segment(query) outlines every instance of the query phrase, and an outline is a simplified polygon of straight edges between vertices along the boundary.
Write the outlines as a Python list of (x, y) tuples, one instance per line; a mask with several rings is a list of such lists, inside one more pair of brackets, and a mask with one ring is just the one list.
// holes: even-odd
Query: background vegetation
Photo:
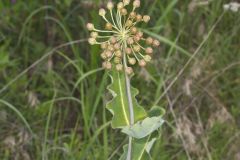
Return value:
[[(94, 22), (99, 27), (103, 26), (101, 19), (97, 16), (99, 8), (103, 6), (105, 1), (95, 0), (89, 1), (73, 0), (0, 0), (0, 7), (0, 160), (7, 160), (99, 160), (117, 160), (122, 152), (122, 145), (128, 141), (119, 131), (111, 129), (110, 124), (111, 114), (104, 108), (105, 100), (108, 95), (106, 90), (109, 80), (105, 72), (101, 69), (100, 52), (99, 47), (88, 45), (86, 41), (88, 34), (84, 25), (89, 21)], [(162, 130), (162, 135), (154, 146), (152, 153), (154, 160), (184, 160), (188, 159), (197, 160), (240, 160), (240, 35), (240, 12), (223, 12), (223, 4), (230, 2), (226, 0), (178, 0), (147, 0), (141, 9), (142, 13), (151, 15), (152, 19), (149, 26), (143, 26), (145, 32), (153, 36), (161, 41), (161, 47), (155, 54), (153, 62), (145, 69), (139, 69), (134, 78), (133, 86), (137, 87), (140, 91), (139, 97), (140, 103), (148, 108), (154, 105), (159, 105), (165, 108), (167, 112), (165, 116), (166, 122)]]

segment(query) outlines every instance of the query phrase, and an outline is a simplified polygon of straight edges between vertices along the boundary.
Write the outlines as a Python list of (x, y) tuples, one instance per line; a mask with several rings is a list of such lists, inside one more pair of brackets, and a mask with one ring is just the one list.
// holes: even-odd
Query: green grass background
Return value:
[[(112, 130), (110, 126), (111, 115), (104, 107), (108, 95), (106, 90), (109, 80), (105, 72), (101, 69), (100, 50), (99, 46), (89, 46), (86, 40), (89, 34), (85, 27), (86, 22), (92, 22), (100, 28), (104, 25), (98, 14), (98, 9), (106, 4), (106, 1), (94, 0), (90, 1), (78, 0), (18, 0), (14, 1), (6, 0), (0, 0), (0, 7), (0, 160), (117, 160), (123, 151), (122, 146), (127, 143), (126, 137), (117, 130)], [(166, 123), (161, 130), (161, 135), (154, 146), (152, 152), (153, 160), (240, 160), (240, 154), (240, 12), (224, 12), (223, 5), (230, 1), (224, 0), (199, 1), (183, 0), (145, 0), (139, 12), (151, 16), (151, 24), (141, 26), (146, 34), (153, 36), (161, 41), (161, 47), (155, 52), (152, 63), (145, 69), (138, 69), (131, 84), (140, 90), (138, 101), (148, 109), (155, 105), (165, 108), (167, 112), (165, 116)]]

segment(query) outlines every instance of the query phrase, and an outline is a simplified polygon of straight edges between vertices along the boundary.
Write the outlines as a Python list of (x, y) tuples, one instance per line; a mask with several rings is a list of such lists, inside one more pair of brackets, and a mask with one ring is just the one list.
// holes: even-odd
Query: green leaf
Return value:
[[(132, 145), (132, 155), (131, 160), (149, 160), (151, 159), (150, 154), (149, 154), (154, 142), (156, 141), (156, 138), (154, 138), (149, 142), (150, 137), (145, 137), (147, 138), (139, 139), (134, 139)], [(121, 160), (126, 160), (127, 157), (128, 145), (125, 145), (124, 148), (124, 152), (120, 159)]]
[(152, 138), (152, 140), (147, 143), (146, 147), (146, 151), (149, 155), (150, 153), (150, 151), (153, 145), (157, 139), (158, 138)]
[(148, 117), (156, 117), (161, 116), (162, 117), (165, 113), (166, 112), (165, 109), (164, 109), (159, 106), (153, 106), (149, 112), (148, 110)]
[(165, 110), (162, 108), (158, 106), (154, 106), (148, 113), (148, 117), (141, 121), (139, 121), (135, 124), (132, 126), (127, 126), (122, 129), (122, 132), (134, 138), (140, 139), (145, 137), (149, 135), (160, 128), (164, 122), (163, 118), (162, 118), (165, 113)]
[(160, 117), (152, 117), (150, 118), (148, 117), (143, 120), (144, 121), (138, 122), (132, 126), (127, 126), (122, 129), (122, 132), (132, 137), (139, 139), (143, 138), (149, 135), (160, 128), (164, 122), (164, 119), (163, 121), (162, 116), (158, 116)]
[[(130, 125), (130, 116), (128, 103), (128, 99), (126, 91), (125, 76), (123, 72), (111, 71), (110, 70), (109, 74), (112, 83), (108, 86), (108, 90), (112, 93), (113, 99), (109, 102), (108, 102), (106, 106), (110, 111), (113, 114), (112, 125), (113, 128), (122, 128)], [(134, 121), (136, 122), (140, 120), (145, 118), (147, 114), (146, 113), (143, 107), (142, 107), (138, 104), (136, 98), (134, 97), (138, 94), (138, 90), (132, 87), (131, 86), (131, 91), (133, 104), (134, 110)]]
[(73, 2), (71, 1), (73, 0), (64, 0), (64, 1), (68, 8), (71, 4)]
[(9, 63), (9, 57), (7, 53), (8, 52), (4, 52), (0, 50), (0, 66), (2, 70), (2, 66), (3, 67)]
[[(9, 48), (10, 41), (7, 41), (4, 45), (0, 46), (0, 71), (4, 69), (8, 66), (10, 61), (9, 60), (9, 54), (7, 50), (8, 46)], [(1, 35), (0, 37), (0, 42), (1, 40)]]

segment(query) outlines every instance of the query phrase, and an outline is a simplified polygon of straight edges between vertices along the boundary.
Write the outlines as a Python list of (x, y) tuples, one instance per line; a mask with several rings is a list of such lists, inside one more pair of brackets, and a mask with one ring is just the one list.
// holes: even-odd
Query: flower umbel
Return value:
[[(101, 57), (104, 61), (102, 66), (106, 69), (116, 69), (117, 71), (121, 71), (125, 70), (126, 74), (132, 74), (133, 70), (131, 66), (135, 65), (137, 63), (142, 67), (146, 66), (147, 62), (151, 61), (153, 51), (152, 46), (157, 48), (160, 44), (160, 42), (150, 37), (144, 38), (142, 32), (136, 27), (138, 23), (142, 22), (147, 23), (150, 21), (150, 16), (146, 15), (141, 15), (136, 12), (136, 9), (140, 7), (140, 0), (134, 0), (132, 4), (132, 8), (130, 12), (126, 9), (129, 8), (130, 0), (123, 0), (117, 4), (116, 8), (116, 12), (113, 11), (115, 5), (111, 2), (108, 2), (106, 6), (109, 12), (102, 8), (99, 11), (99, 15), (104, 19), (105, 23), (105, 30), (96, 29), (93, 24), (89, 23), (87, 25), (87, 30), (91, 31), (89, 41), (90, 45), (99, 44), (103, 50)], [(144, 46), (148, 45), (148, 47)]]

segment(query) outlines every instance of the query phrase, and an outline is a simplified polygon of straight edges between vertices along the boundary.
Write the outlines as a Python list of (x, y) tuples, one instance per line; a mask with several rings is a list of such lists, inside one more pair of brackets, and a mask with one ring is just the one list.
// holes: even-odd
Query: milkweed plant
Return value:
[(130, 0), (123, 0), (115, 5), (113, 2), (107, 2), (106, 9), (102, 8), (99, 11), (99, 15), (105, 23), (105, 29), (96, 29), (93, 23), (88, 23), (86, 26), (90, 33), (90, 37), (87, 41), (92, 45), (100, 45), (102, 50), (99, 56), (103, 59), (102, 67), (107, 70), (108, 74), (111, 79), (111, 83), (107, 88), (111, 93), (113, 98), (106, 104), (106, 108), (112, 113), (113, 117), (111, 123), (112, 129), (121, 129), (122, 133), (126, 134), (129, 138), (128, 144), (123, 147), (123, 153), (120, 158), (120, 160), (151, 160), (150, 151), (159, 134), (159, 129), (162, 125), (164, 121), (162, 117), (165, 111), (162, 108), (154, 106), (150, 111), (146, 111), (143, 107), (138, 104), (136, 97), (138, 91), (136, 88), (132, 87), (130, 81), (134, 74), (133, 66), (137, 65), (141, 67), (146, 67), (147, 63), (151, 61), (153, 53), (153, 47), (159, 47), (160, 43), (159, 41), (151, 37), (145, 37), (142, 31), (137, 26), (141, 23), (148, 23), (150, 20), (150, 16), (137, 13), (136, 9), (140, 8), (141, 4), (140, 0), (135, 0), (131, 2)]

